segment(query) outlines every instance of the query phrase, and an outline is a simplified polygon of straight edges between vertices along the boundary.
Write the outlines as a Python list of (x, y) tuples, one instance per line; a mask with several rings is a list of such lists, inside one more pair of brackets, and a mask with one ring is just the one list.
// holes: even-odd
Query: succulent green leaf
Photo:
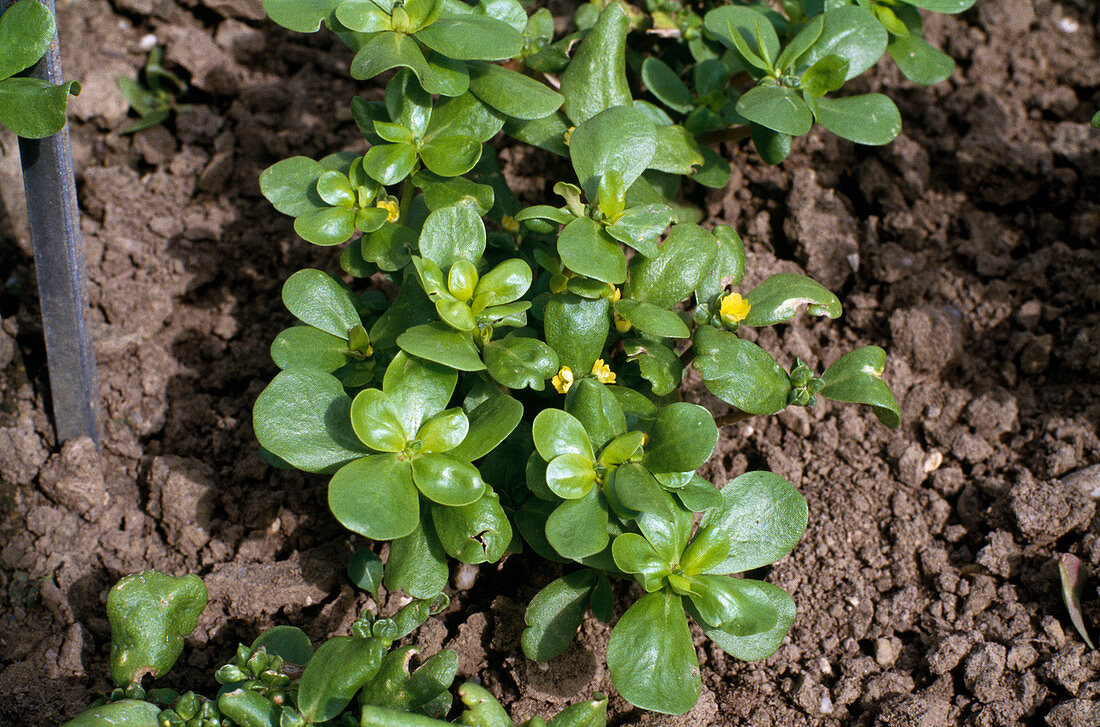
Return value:
[(832, 364), (822, 375), (824, 386), (820, 392), (821, 396), (831, 400), (869, 405), (882, 423), (891, 428), (897, 428), (900, 424), (900, 412), (895, 397), (881, 377), (885, 366), (885, 352), (877, 346), (867, 346), (849, 352)]
[[(708, 637), (731, 656), (746, 661), (756, 661), (764, 659), (774, 654), (785, 638), (794, 619), (796, 611), (794, 599), (781, 588), (766, 582), (741, 579), (741, 588), (753, 586), (769, 598), (777, 615), (776, 624), (767, 631), (749, 636), (739, 637), (717, 628), (711, 627), (700, 618), (696, 618)], [(695, 611), (690, 605), (689, 610)]]
[(411, 36), (402, 33), (383, 31), (370, 36), (356, 54), (351, 65), (351, 76), (359, 80), (370, 79), (387, 70), (403, 67), (410, 69), (428, 93), (449, 96), (459, 96), (469, 88), (469, 77), (464, 65), (459, 61), (450, 60), (432, 52), (426, 57)]
[(969, 9), (975, 4), (976, 0), (906, 0), (909, 4), (922, 9), (940, 13), (955, 14), (963, 12)]
[(425, 203), (429, 211), (433, 212), (444, 207), (464, 205), (472, 206), (481, 215), (487, 214), (494, 204), (494, 191), (491, 186), (476, 183), (464, 178), (444, 178), (426, 171), (416, 173), (413, 178), (414, 184), (423, 190)]
[[(718, 566), (726, 559), (730, 549), (730, 540), (724, 531), (717, 527), (700, 527), (695, 536), (684, 550), (681, 556), (680, 563), (683, 573), (689, 576), (705, 573)], [(721, 505), (721, 492), (706, 483), (718, 496), (718, 501), (715, 506)]]
[(643, 333), (662, 338), (689, 338), (691, 334), (687, 326), (676, 312), (649, 303), (623, 299), (615, 302), (614, 306), (617, 313), (631, 323), (634, 328)]
[(679, 224), (673, 226), (666, 240), (659, 248), (657, 255), (650, 257), (636, 256), (630, 261), (629, 278), (623, 289), (624, 298), (647, 302), (662, 308), (671, 308), (690, 295), (713, 266), (718, 246), (712, 234), (693, 224)]
[(790, 135), (778, 132), (761, 125), (753, 123), (750, 127), (750, 133), (755, 148), (762, 159), (768, 164), (776, 165), (785, 160), (790, 153), (792, 145), (792, 139)]
[(354, 295), (346, 287), (324, 272), (313, 269), (303, 269), (288, 277), (282, 289), (282, 301), (287, 308), (299, 321), (347, 341), (350, 329), (362, 324), (354, 302)]
[(641, 77), (647, 88), (667, 107), (685, 114), (692, 110), (694, 100), (691, 92), (686, 85), (670, 67), (658, 58), (650, 56), (643, 61), (641, 71)]
[(616, 566), (624, 572), (642, 576), (643, 586), (648, 593), (658, 589), (663, 585), (663, 580), (673, 571), (670, 563), (656, 551), (654, 547), (643, 536), (633, 533), (625, 533), (615, 538), (612, 544), (612, 551)]
[(697, 475), (693, 475), (683, 487), (674, 491), (676, 496), (685, 508), (693, 512), (706, 512), (718, 506), (721, 501), (719, 490), (714, 485)]
[(333, 514), (340, 523), (350, 530), (373, 540), (390, 540), (408, 535), (418, 524), (419, 502), (409, 463), (400, 460), (396, 454), (379, 454), (362, 457), (342, 467), (330, 480), (328, 492), (328, 504)]
[(465, 205), (442, 208), (431, 213), (425, 221), (419, 239), (419, 247), (422, 256), (434, 262), (441, 270), (446, 271), (458, 260), (465, 260), (476, 264), (484, 252), (486, 238), (484, 224), (475, 210)]
[(557, 250), (566, 268), (581, 275), (611, 284), (620, 284), (626, 280), (627, 272), (627, 261), (621, 247), (606, 233), (601, 225), (593, 220), (584, 217), (574, 219), (566, 225), (558, 237)]
[(843, 5), (826, 11), (823, 16), (823, 26), (821, 35), (798, 59), (795, 67), (799, 73), (809, 68), (827, 55), (836, 55), (848, 60), (848, 69), (844, 80), (849, 80), (861, 74), (875, 64), (887, 50), (888, 33), (869, 10), (855, 5)]
[(532, 273), (529, 265), (521, 259), (513, 258), (499, 264), (480, 278), (474, 291), (474, 308), (502, 305), (519, 299), (529, 288), (532, 282)]
[(546, 476), (547, 486), (557, 495), (567, 500), (581, 499), (593, 486), (596, 479), (595, 463), (584, 455), (573, 453), (566, 453), (554, 458), (548, 463)]
[(595, 572), (588, 568), (570, 573), (550, 583), (539, 592), (527, 607), (524, 618), (527, 625), (521, 636), (521, 644), (525, 655), (534, 661), (545, 662), (561, 654), (574, 639), (588, 606), (589, 599), (597, 580)]
[(815, 43), (822, 34), (824, 26), (823, 16), (819, 15), (810, 20), (783, 48), (776, 61), (776, 70), (784, 71), (797, 61), (799, 57)]
[(352, 426), (360, 440), (369, 447), (380, 452), (398, 453), (403, 451), (407, 444), (407, 435), (400, 419), (394, 410), (389, 399), (382, 391), (375, 389), (367, 389), (358, 393), (352, 402), (350, 414)]
[(500, 131), (504, 123), (503, 118), (470, 92), (451, 98), (444, 98), (434, 108), (425, 135), (425, 141), (444, 136), (464, 136), (474, 138), (481, 142), (487, 142)]
[(653, 395), (664, 396), (670, 393), (680, 385), (683, 377), (683, 365), (675, 351), (663, 344), (640, 339), (632, 339), (624, 343), (624, 350), (628, 359), (638, 363), (641, 376), (652, 385)]
[(646, 257), (655, 257), (658, 253), (658, 241), (671, 222), (675, 214), (671, 206), (661, 203), (654, 203), (629, 208), (612, 224), (606, 226), (606, 232), (615, 239), (631, 247)]
[(808, 305), (807, 312), (813, 315), (822, 315), (834, 320), (842, 314), (841, 302), (832, 292), (816, 281), (805, 276), (793, 273), (779, 273), (769, 277), (745, 296), (751, 307), (742, 324), (755, 327), (773, 325), (791, 320), (797, 314), (799, 306)]
[(294, 467), (309, 472), (332, 472), (348, 462), (358, 458), (367, 452), (352, 428), (350, 417), (351, 401), (339, 380), (330, 374), (316, 369), (295, 368), (285, 370), (278, 374), (257, 398), (253, 415), (253, 426), (257, 440), (266, 449)]
[(845, 82), (849, 63), (848, 59), (831, 54), (821, 58), (803, 73), (800, 82), (802, 89), (813, 96), (818, 97), (839, 89)]
[(671, 174), (690, 175), (705, 164), (705, 154), (690, 130), (678, 124), (656, 125), (657, 139), (657, 146), (653, 157), (648, 168)]
[[(379, 555), (366, 548), (360, 548), (355, 551), (349, 559), (347, 567), (348, 578), (359, 588), (372, 594), (377, 601), (379, 595), (379, 588), (382, 584), (383, 574), (383, 565)], [(292, 660), (292, 663), (301, 663)]]
[(465, 563), (476, 564), (499, 561), (513, 537), (511, 525), (500, 504), (498, 495), (491, 489), (487, 488), (481, 498), (471, 504), (460, 507), (432, 506), (432, 512), (437, 533), (445, 551), (453, 557)]
[[(416, 234), (407, 227), (390, 222), (384, 222), (380, 228), (362, 237), (361, 253), (364, 260), (376, 264), (381, 271), (394, 272), (405, 267), (410, 259), (409, 250), (416, 245)], [(376, 339), (372, 332), (372, 340)], [(406, 324), (410, 321), (405, 319)]]
[(722, 501), (719, 507), (707, 513), (700, 525), (697, 539), (715, 537), (721, 532), (729, 541), (729, 550), (722, 562), (708, 569), (707, 573), (722, 575), (742, 572), (774, 563), (791, 551), (803, 534), (808, 520), (808, 507), (801, 493), (782, 477), (770, 472), (755, 471), (746, 473), (729, 482), (721, 491)]
[(701, 691), (699, 665), (680, 596), (665, 590), (645, 595), (630, 607), (613, 629), (607, 651), (607, 663), (614, 685), (622, 697), (637, 707), (667, 714), (685, 714), (695, 704)]
[(46, 138), (57, 133), (65, 126), (68, 95), (80, 95), (80, 85), (74, 81), (56, 85), (36, 78), (22, 77), (13, 77), (0, 80), (0, 123), (18, 136), (30, 139)]
[(561, 455), (569, 453), (582, 455), (590, 461), (594, 460), (594, 452), (588, 435), (581, 421), (572, 415), (562, 410), (548, 408), (539, 412), (532, 423), (532, 436), (539, 455), (548, 462)]
[[(639, 451), (646, 439), (646, 433), (639, 431), (631, 431), (616, 437), (603, 447), (600, 452), (598, 460), (601, 465), (608, 466), (614, 466), (622, 464), (628, 461)], [(621, 408), (616, 399), (615, 406)], [(608, 391), (610, 396), (615, 396)]]
[[(253, 652), (262, 647), (269, 654), (278, 656), (288, 663), (303, 666), (309, 662), (314, 652), (312, 644), (308, 636), (299, 628), (287, 625), (279, 625), (268, 629), (255, 639), (250, 648)], [(381, 575), (381, 564), (374, 555), (377, 566), (377, 576), (380, 581)], [(357, 552), (374, 554), (365, 549)]]
[(616, 106), (628, 106), (631, 102), (631, 95), (625, 72), (626, 39), (629, 28), (628, 16), (617, 3), (610, 3), (603, 9), (596, 23), (582, 41), (561, 78), (561, 91), (565, 99), (563, 109), (574, 124), (579, 125), (603, 111)]
[(626, 419), (622, 408), (608, 387), (594, 378), (586, 378), (577, 381), (568, 393), (565, 404), (565, 410), (582, 424), (594, 449), (598, 451), (610, 441), (626, 432)]
[(609, 304), (605, 298), (587, 299), (571, 294), (554, 294), (547, 303), (544, 315), (545, 341), (557, 352), (561, 365), (569, 367), (577, 376), (589, 373), (594, 363), (601, 355), (610, 329)]
[(470, 171), (480, 159), (482, 148), (481, 142), (471, 137), (458, 135), (454, 136), (438, 136), (427, 142), (420, 148), (420, 157), (427, 169), (434, 173), (444, 177), (457, 177)]
[(775, 626), (778, 620), (778, 615), (768, 595), (750, 583), (746, 584), (740, 579), (716, 575), (702, 575), (688, 578), (692, 592), (688, 596), (703, 623), (723, 630), (735, 636), (748, 636), (768, 631)]
[(295, 219), (294, 224), (294, 229), (297, 234), (308, 242), (321, 246), (329, 246), (341, 244), (350, 239), (355, 234), (356, 211), (347, 208), (330, 207), (317, 211), (308, 213)]
[(467, 682), (459, 687), (459, 695), (467, 709), (461, 716), (460, 723), (468, 726), (485, 727), (512, 727), (512, 721), (503, 707), (485, 688), (471, 682)]
[(737, 338), (734, 334), (708, 326), (702, 326), (695, 332), (694, 345), (697, 356), (693, 365), (700, 373), (707, 388), (720, 399), (746, 412), (753, 414), (774, 414), (786, 408), (791, 387), (788, 374), (767, 352), (754, 343)]
[(337, 6), (333, 15), (339, 23), (350, 30), (360, 33), (374, 33), (392, 30), (392, 21), (389, 14), (383, 11), (381, 7), (370, 1), (343, 1)]
[(543, 390), (545, 381), (557, 373), (560, 366), (558, 356), (551, 347), (537, 339), (517, 336), (491, 342), (484, 347), (483, 354), (486, 366), (490, 375), (498, 382), (511, 389), (517, 390), (529, 387), (537, 391)]
[[(608, 701), (606, 696), (597, 692), (588, 700), (570, 705), (547, 723), (547, 727), (605, 727), (607, 720), (607, 707)], [(538, 727), (533, 724), (529, 724), (524, 727)]]
[(412, 532), (391, 542), (389, 555), (385, 569), (384, 582), (388, 590), (403, 590), (415, 599), (430, 599), (442, 592), (447, 583), (449, 573), (446, 554), (436, 534), (430, 509), (422, 508), (420, 515), (420, 523)]
[(564, 139), (570, 127), (566, 118), (560, 111), (542, 118), (528, 121), (515, 119), (508, 119), (505, 123), (503, 131), (514, 138), (536, 147), (561, 156), (568, 156), (569, 150)]
[(510, 59), (519, 55), (523, 48), (524, 40), (521, 34), (509, 25), (491, 17), (469, 14), (465, 15), (445, 15), (415, 33), (415, 38), (430, 48), (447, 57), (467, 61), (496, 61)]
[(900, 36), (891, 36), (887, 51), (894, 60), (906, 78), (918, 84), (929, 85), (940, 83), (950, 77), (956, 67), (952, 57), (933, 47), (921, 38), (912, 35)]
[(545, 529), (546, 538), (554, 549), (565, 558), (578, 559), (599, 553), (607, 546), (609, 539), (607, 531), (608, 519), (608, 511), (602, 499), (600, 488), (593, 487), (582, 498), (565, 501), (556, 508), (547, 519)]
[(0, 17), (0, 80), (6, 79), (36, 64), (45, 54), (56, 32), (53, 14), (44, 4), (35, 0), (19, 0), (11, 5)]
[(390, 399), (392, 407), (399, 415), (410, 439), (414, 438), (423, 422), (446, 408), (457, 384), (457, 373), (433, 363), (417, 359), (399, 352), (385, 371), (382, 388)]
[(727, 225), (717, 225), (713, 231), (718, 247), (713, 266), (700, 281), (696, 289), (696, 299), (700, 305), (711, 305), (720, 295), (724, 294), (727, 285), (738, 286), (743, 281), (746, 263), (746, 255), (743, 241), (735, 229)]
[[(130, 699), (124, 699), (119, 701), (103, 704), (88, 708), (66, 723), (61, 727), (116, 727), (122, 725), (126, 727), (159, 727), (158, 716), (162, 710), (161, 706), (149, 702)], [(28, 0), (37, 4), (39, 0)]]
[(354, 636), (338, 636), (329, 639), (318, 648), (301, 676), (297, 699), (297, 704), (302, 716), (310, 723), (318, 723), (333, 719), (345, 709), (359, 690), (373, 678), (378, 671), (388, 644), (380, 638), (365, 639)]
[(621, 173), (624, 187), (629, 187), (651, 163), (657, 150), (657, 129), (643, 111), (627, 106), (619, 106), (602, 111), (579, 124), (569, 140), (569, 153), (574, 169), (587, 198), (592, 201), (597, 199), (600, 180), (605, 173), (613, 169)]
[(324, 167), (307, 156), (293, 156), (264, 169), (260, 177), (260, 190), (278, 211), (293, 217), (299, 217), (309, 213), (326, 209), (327, 205), (317, 193), (317, 182), (324, 173)]
[(277, 335), (270, 348), (270, 353), (273, 360), (280, 369), (304, 367), (315, 368), (330, 373), (345, 365), (348, 361), (348, 341), (308, 325), (302, 325), (285, 329)]
[(250, 727), (278, 727), (282, 708), (258, 691), (248, 690), (239, 686), (234, 688), (221, 691), (217, 698), (218, 709), (222, 716), (227, 718), (234, 724)]
[(625, 211), (625, 195), (626, 191), (621, 174), (616, 169), (610, 169), (601, 177), (598, 189), (598, 206), (601, 213), (606, 219), (616, 219)]
[(207, 603), (207, 590), (202, 580), (196, 575), (173, 577), (154, 570), (148, 570), (122, 578), (108, 593), (107, 610), (111, 631), (110, 671), (112, 679), (120, 689), (139, 682), (144, 675), (161, 676), (171, 669), (182, 652), (185, 638), (195, 627)]
[(653, 472), (683, 472), (692, 471), (701, 466), (710, 456), (717, 441), (717, 429), (713, 418), (707, 410), (700, 406), (683, 402), (674, 402), (660, 410), (652, 429), (643, 464)]
[(893, 101), (884, 95), (875, 93), (841, 98), (821, 98), (816, 101), (815, 115), (818, 122), (828, 130), (841, 137), (857, 143), (871, 145), (882, 145), (893, 141), (901, 131), (902, 124), (900, 113)]
[(458, 407), (441, 412), (428, 420), (421, 426), (416, 438), (421, 441), (422, 452), (437, 453), (449, 452), (465, 439), (469, 430), (469, 421), (464, 411)]
[(707, 13), (704, 20), (706, 28), (726, 46), (736, 49), (747, 62), (762, 70), (771, 70), (772, 64), (780, 52), (780, 45), (777, 33), (767, 16), (753, 8), (729, 5), (716, 8)]
[(386, 143), (370, 147), (363, 159), (363, 168), (371, 178), (384, 185), (394, 185), (404, 180), (413, 170), (417, 162), (417, 149), (410, 143)]
[(812, 126), (813, 118), (809, 108), (798, 92), (787, 88), (771, 85), (758, 85), (741, 96), (737, 103), (737, 112), (749, 120), (777, 132), (794, 136), (798, 136), (807, 133)]
[(466, 438), (456, 447), (448, 452), (449, 456), (464, 461), (473, 461), (484, 456), (493, 450), (512, 433), (522, 418), (523, 406), (519, 401), (505, 394), (497, 394), (478, 405), (468, 416), (469, 428)]
[(263, 0), (263, 9), (271, 20), (286, 28), (297, 32), (310, 33), (318, 31), (322, 23), (326, 21), (330, 22), (334, 12), (343, 0)]
[(487, 368), (481, 359), (480, 354), (470, 335), (453, 329), (445, 323), (433, 323), (416, 326), (407, 330), (398, 337), (397, 344), (401, 349), (409, 354), (461, 371), (478, 371)]
[(485, 103), (506, 116), (517, 119), (526, 120), (542, 119), (554, 113), (563, 105), (564, 97), (547, 86), (528, 76), (495, 64), (474, 62), (469, 64), (470, 82), (470, 91)]
[(476, 467), (469, 463), (455, 459), (445, 454), (435, 454), (429, 453), (415, 457), (412, 461), (412, 469), (413, 479), (421, 493), (431, 501), (452, 507), (468, 505), (478, 500), (485, 491), (486, 485)]

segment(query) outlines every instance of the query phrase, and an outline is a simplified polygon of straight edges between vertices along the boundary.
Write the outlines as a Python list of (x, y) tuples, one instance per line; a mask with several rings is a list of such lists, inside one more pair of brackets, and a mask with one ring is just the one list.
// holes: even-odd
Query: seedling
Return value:
[[(367, 611), (353, 624), (350, 635), (330, 638), (315, 650), (305, 632), (291, 626), (277, 626), (262, 633), (250, 646), (241, 644), (229, 662), (218, 668), (214, 677), (222, 686), (215, 698), (161, 688), (144, 688), (143, 676), (162, 677), (182, 653), (183, 639), (193, 630), (207, 602), (206, 588), (197, 576), (172, 577), (154, 570), (124, 577), (109, 593), (107, 607), (112, 633), (111, 676), (117, 688), (63, 727), (304, 727), (311, 725), (418, 727), (452, 724), (443, 720), (452, 710), (451, 687), (458, 668), (457, 653), (445, 649), (412, 667), (419, 653), (415, 646), (391, 647), (446, 605), (446, 598), (409, 603), (391, 618), (375, 618)], [(457, 689), (465, 708), (458, 723), (472, 727), (515, 727), (498, 701), (478, 685), (467, 683)], [(523, 724), (527, 727), (600, 727), (606, 723), (606, 697), (598, 694), (590, 700), (570, 706), (548, 723), (538, 717)]]
[[(760, 660), (777, 650), (796, 615), (792, 597), (771, 583), (736, 576), (771, 564), (792, 550), (807, 525), (807, 502), (778, 474), (750, 471), (719, 489), (695, 474), (713, 453), (721, 425), (827, 399), (869, 405), (884, 425), (899, 426), (898, 405), (882, 378), (886, 353), (876, 346), (856, 349), (821, 369), (799, 359), (784, 366), (741, 331), (783, 324), (804, 313), (834, 319), (842, 314), (841, 300), (813, 279), (790, 273), (774, 275), (753, 288), (742, 287), (747, 262), (743, 242), (732, 226), (701, 227), (701, 212), (677, 194), (682, 179), (722, 188), (730, 165), (706, 144), (740, 123), (769, 161), (779, 161), (814, 120), (857, 142), (885, 143), (896, 135), (901, 118), (886, 96), (827, 97), (875, 63), (904, 32), (882, 24), (917, 12), (895, 3), (784, 2), (785, 15), (761, 6), (723, 6), (700, 15), (671, 1), (630, 17), (617, 2), (584, 5), (576, 15), (577, 34), (556, 40), (545, 10), (528, 17), (517, 0), (492, 0), (473, 6), (430, 0), (323, 0), (311, 3), (266, 0), (271, 18), (301, 33), (328, 27), (355, 51), (350, 75), (366, 81), (391, 70), (382, 101), (351, 100), (351, 114), (371, 147), (314, 160), (299, 156), (276, 163), (261, 175), (261, 191), (307, 241), (340, 249), (341, 277), (317, 269), (296, 272), (283, 287), (283, 301), (298, 323), (277, 336), (271, 354), (281, 371), (256, 400), (253, 428), (272, 463), (328, 475), (330, 510), (345, 527), (372, 540), (390, 541), (388, 562), (360, 553), (351, 566), (355, 580), (373, 591), (383, 585), (429, 600), (447, 585), (448, 557), (477, 565), (523, 549), (574, 567), (531, 601), (522, 643), (528, 657), (545, 662), (566, 649), (588, 609), (609, 622), (615, 613), (610, 577), (635, 579), (645, 593), (615, 624), (606, 658), (617, 690), (633, 704), (660, 712), (686, 713), (700, 694), (700, 675), (687, 620), (691, 616), (718, 646), (739, 659)], [(568, 159), (573, 174), (551, 180), (555, 198), (523, 208), (505, 182), (491, 142), (500, 134)], [(678, 396), (689, 366), (730, 410), (715, 414)], [(666, 109), (632, 96), (634, 70)], [(392, 300), (365, 280), (393, 282)], [(660, 59), (651, 54), (655, 38), (672, 46)], [(661, 32), (631, 36), (631, 27)]]
[(74, 81), (58, 84), (15, 75), (33, 66), (44, 56), (56, 33), (54, 17), (50, 10), (37, 0), (19, 0), (0, 15), (0, 124), (18, 136), (31, 139), (45, 138), (57, 133), (65, 126), (68, 95), (79, 95), (80, 85)]
[(129, 134), (145, 130), (161, 124), (168, 119), (172, 112), (185, 110), (190, 107), (177, 101), (187, 93), (188, 84), (162, 65), (164, 49), (157, 45), (151, 50), (141, 73), (137, 79), (126, 77), (117, 77), (116, 82), (119, 90), (139, 119), (123, 129), (120, 133)]

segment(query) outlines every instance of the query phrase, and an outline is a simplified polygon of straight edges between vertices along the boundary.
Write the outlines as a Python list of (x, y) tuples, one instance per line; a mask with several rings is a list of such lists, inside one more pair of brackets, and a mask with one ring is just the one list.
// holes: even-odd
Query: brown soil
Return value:
[[(708, 473), (718, 483), (751, 468), (769, 468), (789, 478), (810, 500), (810, 529), (795, 552), (764, 574), (796, 595), (800, 612), (786, 644), (764, 664), (735, 663), (696, 633), (706, 689), (696, 709), (682, 719), (643, 714), (614, 697), (612, 725), (1100, 725), (1100, 660), (1071, 628), (1060, 598), (1055, 554), (1070, 551), (1100, 569), (1100, 521), (1093, 499), (1100, 473), (1083, 469), (1100, 461), (1100, 135), (1085, 124), (1100, 103), (1097, 10), (1088, 0), (983, 0), (963, 17), (930, 19), (933, 40), (960, 61), (954, 78), (929, 90), (910, 85), (886, 62), (860, 83), (896, 98), (905, 118), (905, 135), (883, 150), (859, 148), (815, 130), (781, 168), (763, 167), (746, 148), (729, 149), (736, 167), (728, 189), (699, 197), (712, 217), (741, 228), (750, 247), (751, 284), (780, 269), (804, 269), (841, 293), (847, 315), (835, 323), (805, 321), (758, 335), (786, 364), (797, 355), (821, 368), (854, 346), (877, 343), (891, 352), (887, 376), (903, 408), (904, 427), (889, 433), (864, 410), (827, 404), (742, 423), (726, 430)], [(347, 58), (327, 37), (288, 34), (266, 23), (251, 0), (117, 0), (63, 5), (60, 22), (66, 72), (84, 83), (72, 124), (105, 423), (102, 463), (86, 441), (58, 447), (50, 431), (44, 361), (14, 143), (0, 161), (0, 724), (38, 726), (61, 723), (108, 686), (105, 592), (115, 578), (148, 567), (203, 575), (212, 600), (169, 683), (210, 687), (212, 669), (266, 625), (296, 623), (316, 639), (343, 631), (368, 600), (347, 583), (342, 564), (353, 545), (326, 512), (323, 478), (270, 470), (258, 456), (250, 426), (253, 399), (274, 373), (266, 346), (289, 319), (277, 296), (284, 277), (303, 266), (335, 267), (332, 251), (309, 248), (258, 195), (257, 173), (280, 157), (362, 147), (343, 105), (355, 90), (344, 74)], [(524, 604), (556, 572), (519, 556), (499, 566), (456, 570), (455, 582), (474, 585), (421, 633), (424, 649), (456, 648), (463, 677), (480, 678), (522, 718), (611, 687), (602, 659), (609, 628), (589, 619), (576, 644), (546, 670), (522, 658), (518, 645)], [(142, 63), (141, 38), (152, 32), (196, 88), (196, 105), (165, 126), (133, 137), (117, 135), (127, 111), (113, 84)], [(1100, 616), (1097, 589), (1086, 588), (1086, 615)], [(530, 176), (532, 163), (511, 159), (509, 173)]]

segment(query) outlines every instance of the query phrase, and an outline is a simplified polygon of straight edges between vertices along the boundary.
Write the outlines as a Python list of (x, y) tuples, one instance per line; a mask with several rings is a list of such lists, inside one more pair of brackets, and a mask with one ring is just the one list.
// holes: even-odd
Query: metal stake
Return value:
[[(68, 126), (55, 135), (41, 140), (18, 138), (42, 316), (56, 431), (59, 441), (88, 435), (99, 445), (97, 421), (99, 398), (94, 350), (85, 316), (87, 308), (87, 284)], [(28, 75), (56, 84), (63, 82), (58, 40), (55, 36), (44, 58), (30, 70)], [(15, 0), (0, 0), (0, 13), (6, 10)], [(54, 0), (41, 0), (49, 9), (56, 16)]]

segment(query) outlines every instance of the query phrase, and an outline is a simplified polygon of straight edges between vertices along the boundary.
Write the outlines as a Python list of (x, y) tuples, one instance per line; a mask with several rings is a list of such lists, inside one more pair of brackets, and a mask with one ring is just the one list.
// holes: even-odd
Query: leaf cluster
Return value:
[[(885, 33), (868, 7), (829, 2), (794, 19), (757, 6), (723, 6), (698, 17), (686, 45), (692, 55), (711, 49), (689, 72), (707, 100), (699, 102), (668, 63), (629, 47), (636, 18), (614, 2), (577, 13), (578, 32), (557, 41), (543, 11), (528, 16), (516, 0), (483, 0), (475, 6), (454, 2), (367, 0), (265, 1), (270, 17), (291, 29), (312, 33), (326, 24), (356, 51), (349, 72), (361, 80), (390, 72), (381, 101), (353, 98), (350, 111), (369, 148), (314, 160), (299, 156), (277, 162), (260, 177), (263, 194), (311, 244), (341, 247), (339, 276), (315, 269), (298, 271), (283, 285), (282, 300), (297, 322), (277, 336), (270, 351), (280, 371), (256, 400), (253, 425), (265, 455), (274, 465), (329, 475), (328, 504), (339, 523), (368, 539), (391, 542), (385, 567), (372, 556), (356, 556), (356, 582), (431, 600), (447, 584), (449, 559), (480, 565), (523, 550), (566, 565), (567, 574), (545, 587), (528, 608), (523, 651), (542, 662), (566, 649), (588, 609), (607, 622), (616, 614), (611, 578), (633, 580), (645, 592), (615, 624), (607, 657), (615, 687), (633, 704), (661, 712), (685, 713), (700, 695), (699, 668), (686, 619), (692, 618), (720, 648), (741, 659), (762, 659), (778, 648), (794, 617), (793, 599), (776, 586), (740, 575), (774, 562), (792, 549), (807, 524), (806, 502), (791, 485), (773, 473), (751, 472), (719, 488), (696, 474), (714, 452), (720, 422), (815, 404), (818, 398), (869, 405), (888, 427), (901, 423), (896, 402), (882, 378), (886, 353), (874, 346), (849, 352), (819, 374), (801, 359), (785, 367), (742, 330), (784, 324), (801, 314), (840, 317), (842, 302), (822, 285), (802, 275), (781, 273), (743, 288), (747, 259), (742, 239), (731, 226), (701, 227), (702, 213), (678, 193), (683, 182), (724, 187), (729, 164), (701, 141), (716, 119), (740, 124), (742, 100), (772, 89), (819, 110), (825, 94), (813, 79), (838, 62), (845, 80), (868, 68)], [(569, 161), (551, 199), (524, 208), (502, 175), (493, 141), (501, 134)], [(689, 366), (732, 412), (719, 417), (679, 396)], [(752, 67), (757, 87), (734, 98), (735, 78)], [(652, 90), (672, 111), (633, 97), (642, 81)], [(649, 12), (691, 16), (669, 4)]]
[[(68, 722), (63, 727), (302, 727), (309, 725), (339, 725), (343, 727), (422, 727), (453, 724), (444, 720), (453, 710), (451, 687), (457, 674), (458, 658), (455, 651), (443, 650), (423, 660), (416, 646), (393, 646), (446, 605), (446, 598), (411, 602), (389, 618), (375, 618), (367, 611), (351, 627), (351, 634), (328, 639), (315, 649), (305, 632), (290, 626), (276, 626), (261, 633), (250, 646), (240, 645), (230, 661), (218, 668), (214, 678), (222, 686), (214, 698), (163, 688), (143, 688), (143, 675), (163, 676), (181, 655), (184, 638), (193, 630), (207, 602), (206, 588), (197, 576), (172, 577), (154, 570), (123, 577), (109, 592), (107, 607), (112, 636), (111, 675), (117, 689)], [(457, 689), (463, 708), (455, 723), (475, 727), (516, 727), (504, 708), (482, 687), (468, 682)], [(538, 717), (524, 723), (524, 727), (599, 727), (606, 723), (607, 698), (598, 694), (591, 699), (570, 706), (548, 722)]]

